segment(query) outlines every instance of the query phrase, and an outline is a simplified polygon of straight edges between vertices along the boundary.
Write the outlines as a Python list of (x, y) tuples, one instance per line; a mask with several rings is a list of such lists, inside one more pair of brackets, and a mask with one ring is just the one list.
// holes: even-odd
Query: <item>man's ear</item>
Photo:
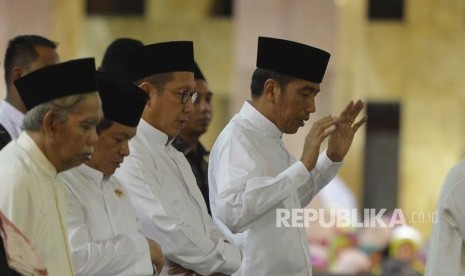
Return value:
[(153, 103), (154, 98), (156, 90), (155, 92), (153, 88), (152, 90), (152, 87), (149, 82), (145, 82), (144, 80), (138, 87), (142, 90), (148, 95), (148, 99), (146, 105), (146, 107), (150, 107)]
[(263, 94), (267, 100), (272, 102), (276, 101), (276, 97), (279, 96), (280, 90), (279, 84), (274, 80), (272, 79), (267, 79), (264, 84), (263, 93)]
[(25, 74), (25, 70), (22, 68), (18, 66), (14, 66), (11, 72), (11, 81), (12, 83), (16, 80), (20, 78)]
[(151, 86), (149, 82), (145, 82), (145, 81), (143, 82), (137, 86), (142, 90), (150, 97), (151, 90)]
[(42, 122), (42, 128), (44, 133), (46, 137), (53, 137), (58, 130), (58, 125), (61, 124), (60, 119), (58, 115), (55, 111), (48, 111), (44, 116)]

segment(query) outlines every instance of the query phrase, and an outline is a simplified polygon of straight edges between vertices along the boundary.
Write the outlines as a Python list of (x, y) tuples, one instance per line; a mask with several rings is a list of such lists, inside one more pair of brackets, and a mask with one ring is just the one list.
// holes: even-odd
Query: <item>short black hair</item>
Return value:
[(272, 70), (260, 68), (256, 68), (252, 76), (251, 83), (251, 87), (250, 85), (251, 91), (252, 99), (255, 99), (261, 96), (263, 92), (264, 84), (268, 79), (274, 79), (280, 86), (284, 90), (288, 84), (297, 78), (291, 76), (276, 72)]
[(27, 67), (37, 59), (38, 55), (35, 48), (37, 46), (42, 46), (47, 47), (53, 49), (57, 48), (58, 44), (44, 37), (37, 35), (21, 35), (15, 37), (9, 41), (4, 60), (4, 73), (7, 89), (9, 88), (9, 84), (11, 80), (11, 72), (15, 66)]

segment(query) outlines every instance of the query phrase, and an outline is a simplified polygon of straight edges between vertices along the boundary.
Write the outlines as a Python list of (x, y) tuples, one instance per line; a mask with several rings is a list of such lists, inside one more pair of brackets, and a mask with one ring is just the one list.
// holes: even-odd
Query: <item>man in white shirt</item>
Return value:
[(17, 139), (22, 131), (21, 125), (26, 109), (18, 92), (14, 84), (14, 81), (28, 73), (48, 65), (59, 63), (59, 57), (56, 51), (57, 45), (56, 43), (38, 35), (20, 35), (10, 40), (5, 55), (4, 62), (5, 80), (7, 91), (6, 98), (0, 102), (0, 150), (9, 142), (14, 139)]
[[(239, 268), (241, 259), (240, 251), (234, 246), (226, 241), (217, 229), (207, 211), (206, 205), (189, 164), (183, 154), (172, 147), (171, 143), (174, 138), (186, 124), (196, 96), (195, 89), (193, 43), (189, 41), (179, 41), (147, 45), (126, 55), (121, 63), (125, 76), (130, 82), (134, 82), (150, 96), (145, 108), (135, 136), (129, 143), (131, 154), (115, 174), (129, 194), (141, 223), (144, 235), (160, 244), (165, 256), (165, 262), (167, 266), (179, 265), (171, 269), (170, 276), (179, 271), (183, 275), (190, 270), (201, 275), (209, 275), (217, 272), (231, 274)], [(161, 275), (168, 275), (170, 268), (165, 266)]]
[(465, 160), (463, 160), (451, 169), (446, 178), (439, 196), (436, 212), (436, 220), (433, 224), (428, 249), (425, 275), (429, 276), (444, 275), (465, 275), (465, 206), (463, 198), (465, 191)]
[(83, 275), (87, 276), (96, 275), (153, 275), (152, 262), (160, 273), (163, 264), (163, 257), (159, 245), (151, 240), (147, 240), (142, 234), (129, 198), (113, 175), (129, 152), (128, 142), (136, 133), (136, 128), (147, 100), (147, 95), (136, 86), (123, 81), (104, 73), (97, 73), (98, 88), (104, 114), (104, 118), (97, 127), (99, 139), (95, 146), (91, 159), (80, 166), (67, 171), (62, 174), (67, 188), (68, 216), (68, 232), (70, 244), (76, 275)]
[[(316, 122), (307, 136), (300, 161), (295, 160), (286, 150), (281, 138), (284, 133), (291, 134), (296, 132), (315, 110), (315, 98), (318, 93), (330, 55), (326, 52), (316, 48), (295, 42), (273, 38), (259, 37), (258, 46), (257, 68), (252, 77), (252, 101), (246, 101), (239, 113), (235, 115), (219, 136), (212, 149), (209, 162), (210, 201), (213, 218), (224, 234), (242, 249), (243, 259), (240, 270), (234, 275), (291, 275), (295, 276), (312, 274), (307, 237), (305, 227), (279, 227), (277, 221), (279, 214), (278, 210), (289, 211), (305, 207), (314, 195), (335, 176), (358, 128), (365, 122), (366, 117), (352, 125), (363, 106), (362, 102), (350, 103), (338, 118), (327, 116)], [(319, 156), (321, 142), (329, 136), (328, 149)]]
[(86, 58), (48, 66), (33, 72), (15, 81), (16, 86), (27, 110), (23, 122), (24, 130), (18, 139), (11, 142), (0, 152), (0, 178), (2, 182), (0, 186), (0, 209), (30, 241), (32, 246), (44, 262), (50, 276), (61, 276), (74, 275), (68, 240), (66, 221), (66, 206), (64, 184), (57, 176), (58, 173), (79, 165), (90, 158), (93, 150), (93, 144), (97, 141), (96, 126), (102, 117), (101, 102), (97, 90), (95, 76), (95, 62), (93, 58)]

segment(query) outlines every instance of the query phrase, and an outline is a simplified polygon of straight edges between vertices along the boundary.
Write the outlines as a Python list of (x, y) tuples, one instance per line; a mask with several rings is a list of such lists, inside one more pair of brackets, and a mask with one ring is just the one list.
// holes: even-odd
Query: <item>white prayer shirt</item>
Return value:
[(68, 206), (68, 234), (76, 275), (90, 276), (95, 275), (107, 275), (111, 276), (122, 275), (153, 275), (153, 271), (147, 239), (141, 233), (132, 205), (128, 196), (124, 191), (117, 180), (111, 175), (107, 180), (101, 172), (83, 164), (78, 167), (67, 171), (61, 174), (66, 185)]
[(54, 166), (46, 157), (27, 133), (23, 132), (17, 140), (11, 142), (0, 151), (0, 209), (25, 236), (29, 239), (32, 246), (43, 260), (50, 276), (59, 276), (74, 275), (68, 243), (66, 220), (66, 195), (63, 182), (57, 176), (57, 172)]
[(302, 227), (277, 227), (277, 209), (291, 210), (305, 207), (317, 192), (333, 179), (342, 164), (341, 162), (333, 163), (324, 153), (320, 154), (316, 167), (309, 173), (304, 164), (291, 156), (285, 148), (281, 139), (282, 133), (276, 126), (246, 101), (240, 112), (236, 114), (220, 134), (211, 150), (209, 164), (210, 202), (214, 222), (218, 225), (222, 233), (242, 249), (243, 257), (241, 268), (235, 275), (294, 275), (312, 275), (312, 271), (306, 230)]
[(465, 203), (464, 199), (465, 191), (465, 159), (452, 168), (447, 176), (438, 200), (438, 204), (436, 212), (436, 222), (433, 223), (429, 244), (425, 276), (450, 275), (465, 275)]
[(20, 135), (22, 131), (22, 121), (25, 115), (3, 99), (0, 103), (0, 124), (6, 129), (12, 140), (17, 139)]
[(225, 237), (221, 235), (208, 214), (205, 202), (196, 182), (195, 177), (187, 160), (183, 154), (172, 147), (167, 135), (151, 126), (141, 118), (138, 128), (137, 134), (130, 142), (130, 154), (115, 175), (129, 194), (141, 223), (143, 233), (147, 237), (156, 241), (160, 244), (165, 257), (165, 266), (161, 274), (165, 276), (170, 268), (166, 266), (170, 260), (185, 268), (193, 270), (202, 275), (207, 275), (217, 272), (231, 274), (239, 268), (241, 260), (241, 254), (237, 247), (229, 243), (224, 242)]

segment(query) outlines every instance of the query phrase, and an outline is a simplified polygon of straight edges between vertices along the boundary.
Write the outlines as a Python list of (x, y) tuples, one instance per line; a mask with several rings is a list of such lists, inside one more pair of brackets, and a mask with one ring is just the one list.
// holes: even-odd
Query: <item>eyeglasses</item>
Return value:
[[(176, 92), (180, 95), (181, 95), (181, 103), (184, 104), (186, 104), (192, 97), (192, 103), (195, 103), (196, 99), (197, 101), (198, 93), (194, 90), (195, 91), (191, 91), (188, 89), (181, 90), (169, 89)], [(152, 84), (154, 86), (162, 89), (166, 89), (166, 87), (158, 85)]]

